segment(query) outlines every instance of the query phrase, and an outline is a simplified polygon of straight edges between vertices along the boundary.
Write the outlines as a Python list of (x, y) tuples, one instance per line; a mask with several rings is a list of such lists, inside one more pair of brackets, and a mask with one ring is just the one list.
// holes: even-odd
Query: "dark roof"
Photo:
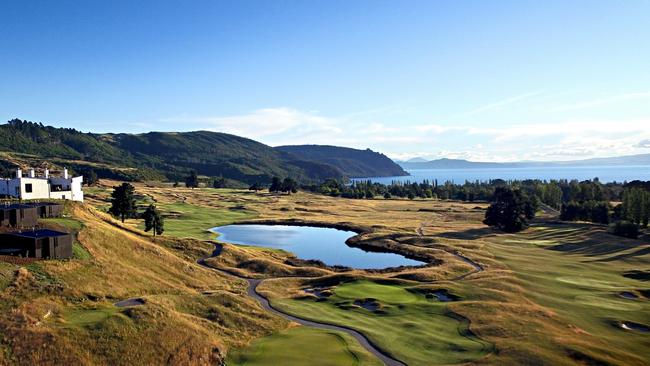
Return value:
[(8, 235), (31, 238), (51, 237), (55, 237), (60, 236), (69, 235), (68, 233), (62, 232), (46, 229), (41, 229), (37, 230), (20, 232), (8, 233)]
[(13, 203), (15, 204), (4, 205), (0, 204), (0, 209), (4, 210), (13, 209), (17, 209), (32, 208), (36, 207), (36, 206), (29, 204), (19, 204)]
[(14, 209), (27, 208), (31, 208), (45, 206), (56, 206), (61, 205), (60, 203), (46, 202), (33, 202), (29, 203), (15, 203), (7, 205), (5, 204), (0, 204), (0, 210)]
[(0, 254), (9, 253), (9, 254), (13, 253), (17, 253), (22, 251), (25, 249), (19, 248), (0, 248)]

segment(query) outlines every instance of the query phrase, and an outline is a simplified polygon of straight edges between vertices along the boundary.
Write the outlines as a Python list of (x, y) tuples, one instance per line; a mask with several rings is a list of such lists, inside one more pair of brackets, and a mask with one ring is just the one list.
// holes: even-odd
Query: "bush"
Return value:
[(609, 226), (612, 234), (629, 238), (637, 238), (639, 235), (639, 230), (637, 225), (633, 223), (626, 221), (619, 221)]

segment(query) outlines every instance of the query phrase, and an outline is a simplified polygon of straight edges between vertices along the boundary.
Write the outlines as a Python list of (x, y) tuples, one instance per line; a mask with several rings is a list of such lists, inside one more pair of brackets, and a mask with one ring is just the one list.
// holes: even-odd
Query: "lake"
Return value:
[(293, 253), (300, 259), (317, 259), (330, 266), (337, 265), (363, 269), (377, 269), (402, 266), (417, 266), (425, 263), (407, 258), (398, 254), (390, 253), (369, 252), (361, 249), (348, 246), (345, 241), (357, 233), (335, 229), (305, 226), (267, 225), (228, 225), (211, 229), (211, 231), (219, 234), (219, 240), (228, 243), (280, 249)]
[(432, 182), (437, 179), (439, 184), (449, 181), (461, 184), (467, 181), (485, 181), (493, 179), (515, 180), (532, 179), (548, 180), (555, 179), (572, 179), (583, 180), (592, 179), (596, 177), (603, 183), (615, 181), (619, 182), (635, 180), (650, 180), (650, 166), (568, 166), (550, 167), (505, 168), (455, 169), (427, 169), (407, 170), (411, 176), (358, 178), (352, 180), (371, 180), (378, 183), (389, 184), (394, 181), (399, 182), (421, 182), (426, 179)]

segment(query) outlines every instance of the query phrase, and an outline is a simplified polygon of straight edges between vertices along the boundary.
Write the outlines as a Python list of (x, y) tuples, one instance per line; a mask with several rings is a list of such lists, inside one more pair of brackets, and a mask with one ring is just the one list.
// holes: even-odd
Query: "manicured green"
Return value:
[[(428, 299), (424, 296), (410, 291), (404, 286), (378, 283), (362, 280), (341, 284), (334, 288), (334, 295), (323, 301), (316, 301), (312, 299), (274, 299), (273, 304), (292, 314), (314, 320), (352, 327), (366, 335), (380, 347), (388, 352), (394, 357), (410, 365), (454, 364), (476, 359), (487, 354), (493, 347), (489, 344), (466, 333), (468, 324), (448, 316), (448, 309), (444, 303)], [(373, 311), (354, 305), (354, 300), (373, 299), (380, 304), (380, 309)]]
[[(254, 217), (253, 213), (243, 210), (231, 210), (227, 208), (214, 208), (178, 202), (177, 203), (163, 204), (159, 203), (157, 207), (161, 210), (165, 221), (165, 230), (164, 235), (180, 237), (189, 237), (199, 239), (211, 239), (217, 236), (206, 229), (227, 224), (240, 220), (248, 219)], [(144, 222), (139, 226), (144, 229)]]
[(273, 366), (278, 365), (313, 366), (382, 365), (380, 361), (359, 345), (357, 341), (345, 333), (306, 327), (298, 327), (284, 330), (269, 336), (257, 339), (246, 348), (230, 350), (226, 364), (236, 366)]
[(113, 307), (97, 307), (95, 308), (84, 308), (68, 309), (62, 313), (62, 322), (61, 326), (66, 327), (83, 327), (92, 326), (100, 323), (118, 313), (120, 309)]

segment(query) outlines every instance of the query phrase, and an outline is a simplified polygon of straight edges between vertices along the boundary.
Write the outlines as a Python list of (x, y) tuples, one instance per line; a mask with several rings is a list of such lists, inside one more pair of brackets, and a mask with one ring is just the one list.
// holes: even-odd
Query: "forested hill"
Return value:
[[(192, 170), (196, 170), (198, 174), (213, 177), (219, 176), (246, 183), (268, 183), (273, 176), (293, 178), (303, 182), (318, 181), (328, 178), (341, 178), (346, 175), (334, 166), (300, 158), (293, 155), (252, 140), (228, 134), (204, 131), (177, 133), (166, 133), (154, 132), (136, 135), (130, 134), (99, 134), (85, 133), (72, 129), (51, 127), (36, 123), (17, 120), (13, 120), (8, 123), (0, 126), (0, 151), (15, 153), (31, 154), (38, 158), (65, 160), (71, 161), (68, 166), (83, 168), (83, 162), (101, 163), (105, 166), (124, 168), (137, 168), (136, 172), (145, 173), (134, 177), (144, 179), (155, 177), (181, 180)], [(108, 173), (108, 169), (102, 168), (99, 174)]]
[(400, 166), (384, 155), (373, 151), (369, 149), (363, 150), (333, 146), (323, 145), (294, 145), (290, 146), (280, 146), (275, 149), (292, 154), (302, 159), (331, 165), (339, 169), (348, 177), (370, 177), (393, 176), (400, 176), (409, 175)]

